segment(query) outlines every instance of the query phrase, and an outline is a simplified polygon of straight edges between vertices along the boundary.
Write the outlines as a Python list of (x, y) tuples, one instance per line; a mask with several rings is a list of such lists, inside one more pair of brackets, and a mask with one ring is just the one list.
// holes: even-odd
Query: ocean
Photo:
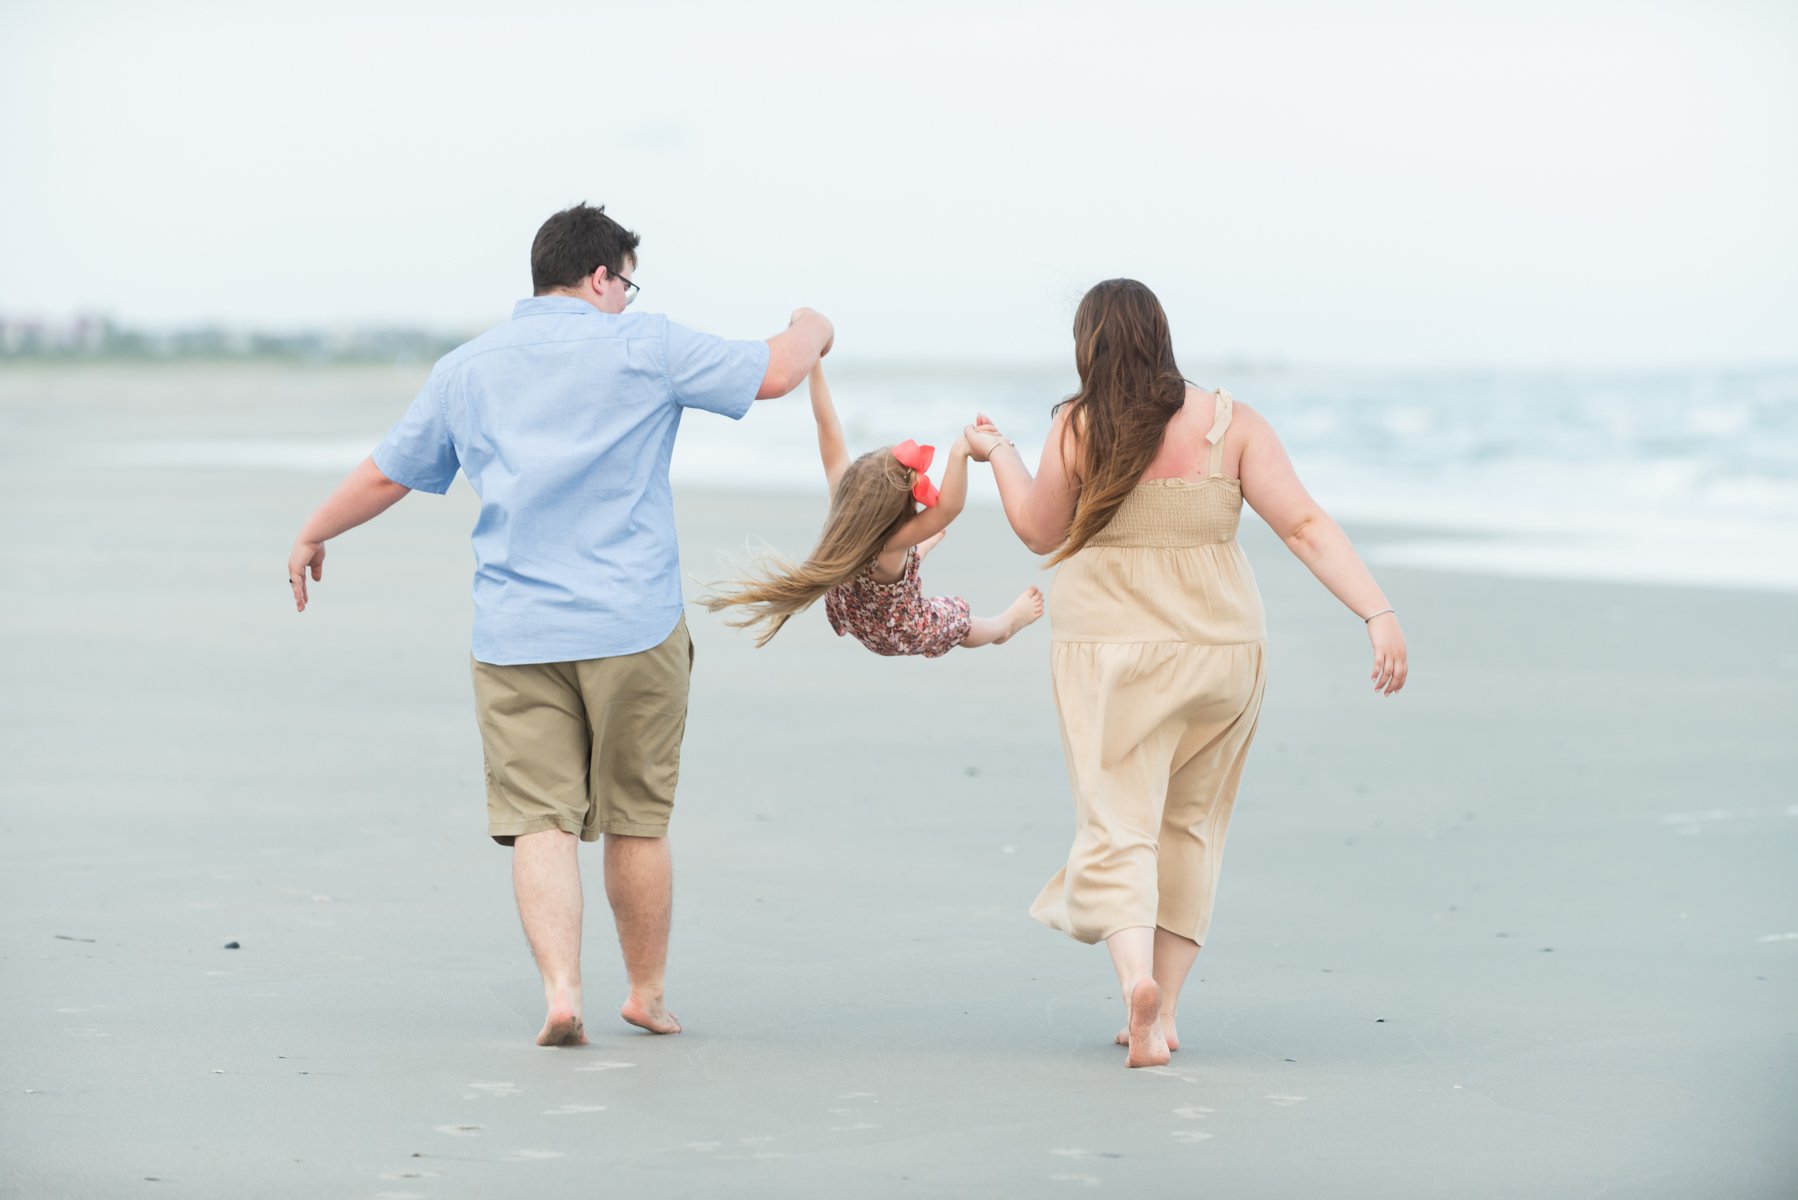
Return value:
[[(1328, 370), (1235, 364), (1193, 372), (1195, 383), (1224, 386), (1269, 419), (1314, 498), (1347, 526), (1378, 529), (1359, 545), (1370, 562), (1522, 575), (1798, 591), (1798, 367), (1640, 372)], [(93, 468), (304, 472), (318, 475), (320, 491), (367, 453), (411, 400), (428, 364), (373, 368), (227, 364), (9, 366), (0, 369), (0, 461), (29, 454)], [(977, 412), (989, 414), (1034, 463), (1053, 404), (1075, 388), (1073, 367), (858, 363), (832, 363), (831, 386), (852, 452), (910, 437), (946, 447)], [(787, 399), (761, 402), (742, 423), (693, 412), (684, 422), (672, 469), (677, 486), (817, 493), (825, 501), (804, 388)], [(1000, 520), (990, 477), (976, 467), (966, 520)]]

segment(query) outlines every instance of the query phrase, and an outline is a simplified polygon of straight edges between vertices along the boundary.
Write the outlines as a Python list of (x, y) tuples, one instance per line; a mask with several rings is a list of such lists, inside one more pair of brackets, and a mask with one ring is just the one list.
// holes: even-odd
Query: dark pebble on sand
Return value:
[(1290, 1063), (1296, 1063), (1297, 1060), (1292, 1058), (1287, 1058), (1283, 1061)]
[(1385, 1018), (1377, 1018), (1374, 1023), (1385, 1023)]
[(236, 950), (241, 948), (240, 943), (236, 941), (230, 941), (225, 944), (224, 948), (228, 950)]
[(1549, 953), (1554, 952), (1554, 947), (1542, 947), (1538, 952), (1545, 953)]

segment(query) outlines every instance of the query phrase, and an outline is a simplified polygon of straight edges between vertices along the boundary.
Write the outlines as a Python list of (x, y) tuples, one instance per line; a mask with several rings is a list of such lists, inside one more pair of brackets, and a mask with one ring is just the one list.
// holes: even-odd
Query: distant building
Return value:
[(208, 325), (159, 330), (140, 330), (123, 327), (104, 314), (81, 314), (62, 322), (37, 316), (0, 313), (0, 360), (279, 360), (317, 362), (431, 362), (465, 340), (467, 335), (393, 327), (352, 327), (329, 330), (263, 331)]

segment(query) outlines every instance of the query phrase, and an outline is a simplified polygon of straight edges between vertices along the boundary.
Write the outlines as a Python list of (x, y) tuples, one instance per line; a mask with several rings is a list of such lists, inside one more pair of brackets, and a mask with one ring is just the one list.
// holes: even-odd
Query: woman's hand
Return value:
[(965, 428), (962, 437), (968, 447), (970, 457), (977, 462), (987, 462), (993, 449), (1008, 441), (984, 415), (978, 415), (976, 423), (970, 425)]
[(1408, 661), (1405, 639), (1395, 613), (1387, 612), (1372, 619), (1367, 626), (1374, 657), (1372, 675), (1374, 690), (1382, 695), (1391, 695), (1402, 689), (1408, 674)]

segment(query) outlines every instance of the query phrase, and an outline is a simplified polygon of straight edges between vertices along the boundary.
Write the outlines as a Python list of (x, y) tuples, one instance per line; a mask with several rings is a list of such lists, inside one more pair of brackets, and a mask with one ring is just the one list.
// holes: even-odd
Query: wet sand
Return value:
[[(1047, 622), (1004, 645), (922, 663), (869, 656), (809, 613), (763, 651), (693, 606), (698, 662), (675, 836), (677, 895), (670, 1000), (688, 1032), (654, 1039), (615, 1020), (622, 980), (593, 850), (588, 850), (587, 1048), (536, 1049), (542, 995), (511, 905), (507, 855), (486, 841), (467, 669), (469, 492), (417, 497), (333, 545), (313, 610), (294, 615), (279, 568), (297, 523), (334, 480), (331, 474), (129, 464), (90, 448), (147, 439), (328, 434), (363, 419), (299, 390), (244, 413), (93, 385), (73, 396), (0, 372), (0, 510), (8, 515), (0, 577), (0, 1038), (0, 1195), (487, 1197), (592, 1190), (672, 1196), (1586, 1196), (1790, 1195), (1798, 1170), (1788, 1119), (1798, 1098), (1798, 790), (1798, 602), (1789, 596), (1380, 571), (1412, 639), (1413, 679), (1397, 699), (1371, 696), (1361, 628), (1250, 518), (1244, 529), (1272, 628), (1269, 699), (1233, 827), (1217, 919), (1187, 994), (1172, 1067), (1129, 1073), (1111, 1039), (1123, 1013), (1105, 956), (1034, 924), (1024, 910), (1065, 853), (1072, 823), (1047, 685)], [(798, 551), (815, 531), (822, 500), (688, 489), (679, 499), (687, 575), (716, 579), (750, 534)], [(995, 612), (1041, 574), (992, 509), (974, 508), (927, 563), (926, 585)], [(1408, 535), (1355, 527), (1368, 546)]]

